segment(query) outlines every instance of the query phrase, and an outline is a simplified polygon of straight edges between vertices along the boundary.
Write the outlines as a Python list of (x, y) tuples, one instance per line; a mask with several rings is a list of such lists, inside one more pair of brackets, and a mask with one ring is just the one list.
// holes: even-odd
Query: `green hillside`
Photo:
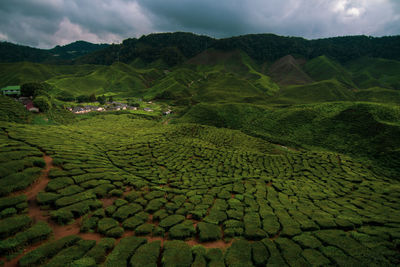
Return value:
[[(154, 120), (138, 119), (126, 114), (118, 115), (103, 114), (68, 125), (54, 126), (3, 123), (0, 132), (0, 169), (5, 176), (0, 179), (0, 234), (2, 238), (0, 254), (5, 265), (36, 266), (126, 266), (208, 266), (263, 266), (271, 264), (282, 266), (343, 265), (356, 265), (396, 266), (399, 260), (397, 242), (399, 232), (399, 181), (386, 177), (382, 171), (369, 168), (368, 163), (339, 153), (309, 149), (298, 151), (232, 130), (187, 123), (165, 125)], [(229, 116), (250, 124), (249, 119), (239, 115), (264, 110), (257, 114), (266, 129), (274, 125), (275, 133), (282, 133), (285, 128), (294, 135), (303, 136), (311, 126), (301, 127), (312, 118), (322, 126), (327, 122), (317, 114), (338, 122), (338, 129), (328, 128), (333, 132), (346, 129), (348, 122), (357, 119), (383, 127), (386, 134), (391, 134), (386, 125), (399, 119), (399, 110), (382, 105), (330, 103), (326, 104), (297, 106), (287, 109), (270, 109), (247, 105), (210, 105), (230, 112), (242, 110), (241, 114), (233, 113)], [(368, 135), (363, 127), (358, 134)], [(340, 137), (351, 132), (347, 129)], [(258, 126), (255, 116), (252, 123)], [(364, 126), (358, 122), (353, 126)]]
[(400, 90), (394, 90), (377, 87), (367, 89), (359, 90), (355, 92), (355, 97), (360, 101), (376, 102), (385, 103), (391, 103), (399, 105), (400, 103)]
[(287, 107), (272, 107), (244, 104), (198, 104), (192, 108), (181, 118), (176, 122), (185, 122), (196, 123), (241, 130), (247, 134), (263, 138), (272, 142), (303, 147), (315, 147), (369, 158), (374, 161), (375, 156), (396, 151), (400, 146), (399, 140), (396, 136), (400, 133), (400, 110), (398, 106), (368, 103), (348, 102), (334, 102), (329, 103), (298, 105)]
[(0, 96), (0, 122), (8, 121), (9, 122), (24, 123), (28, 123), (32, 120), (32, 116), (21, 103), (17, 102), (13, 99), (2, 95), (1, 93)]
[[(24, 62), (0, 64), (0, 86), (22, 84), (33, 81), (45, 83), (24, 84), (21, 93), (30, 96), (41, 112), (32, 114), (13, 98), (0, 95), (0, 265), (9, 266), (350, 266), (398, 266), (400, 262), (400, 118), (399, 61), (358, 56), (362, 55), (397, 58), (396, 37), (384, 38), (353, 37), (312, 40), (271, 35), (249, 35), (219, 40), (187, 33), (150, 35), (126, 40), (120, 45), (112, 45), (79, 58), (74, 65), (55, 65)], [(378, 50), (385, 44), (392, 44), (390, 51)], [(58, 51), (68, 54), (70, 47), (59, 47)], [(75, 43), (79, 47), (91, 44)]]
[(325, 80), (304, 85), (297, 85), (287, 86), (281, 89), (279, 93), (275, 97), (270, 100), (275, 103), (317, 103), (321, 102), (342, 101), (354, 101), (356, 98), (353, 91), (346, 86), (335, 79), (331, 80)]
[(122, 63), (118, 63), (111, 66), (98, 66), (91, 72), (86, 75), (76, 75), (58, 76), (48, 80), (49, 84), (53, 85), (56, 89), (61, 90), (68, 91), (75, 95), (84, 94), (101, 94), (109, 92), (120, 92), (126, 95), (134, 95), (138, 93), (138, 91), (142, 90), (146, 87), (144, 78), (136, 70), (129, 66)]
[(351, 74), (338, 63), (332, 60), (325, 56), (320, 56), (309, 61), (304, 65), (304, 69), (307, 74), (313, 79), (317, 81), (332, 79), (336, 79), (350, 88), (354, 88), (356, 87), (352, 80)]
[(280, 85), (294, 85), (311, 83), (312, 79), (302, 70), (301, 65), (305, 64), (304, 60), (298, 59), (297, 61), (292, 55), (288, 55), (273, 63), (268, 69), (268, 73), (273, 79), (275, 81)]
[(377, 86), (386, 88), (391, 89), (400, 89), (400, 62), (398, 61), (378, 58), (360, 58), (346, 64), (346, 68), (353, 73), (353, 79), (357, 85), (361, 88), (369, 88)]

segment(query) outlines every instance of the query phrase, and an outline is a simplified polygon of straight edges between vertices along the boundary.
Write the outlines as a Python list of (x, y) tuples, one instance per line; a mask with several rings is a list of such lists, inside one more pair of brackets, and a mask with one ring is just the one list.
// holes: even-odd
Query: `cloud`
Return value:
[(69, 43), (79, 39), (95, 42), (119, 42), (126, 38), (135, 37), (154, 32), (188, 31), (218, 37), (226, 37), (243, 34), (254, 33), (274, 33), (282, 35), (301, 36), (308, 38), (317, 38), (335, 36), (361, 34), (379, 36), (400, 34), (400, 0), (250, 0), (246, 1), (240, 0), (87, 0), (1, 0), (0, 5), (0, 39), (28, 45), (48, 48), (56, 45)]
[[(2, 0), (0, 3), (0, 31), (12, 42), (45, 48), (53, 47), (58, 44), (66, 44), (81, 39), (98, 42), (119, 42), (124, 39), (130, 37), (136, 37), (153, 31), (152, 24), (145, 12), (136, 1), (114, 0), (87, 0), (83, 1), (77, 0)], [(1, 35), (0, 39), (5, 40)]]

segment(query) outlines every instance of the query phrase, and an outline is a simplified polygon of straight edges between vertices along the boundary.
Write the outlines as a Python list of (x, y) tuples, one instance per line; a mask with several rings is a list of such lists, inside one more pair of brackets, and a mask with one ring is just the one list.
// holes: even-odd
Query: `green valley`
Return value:
[[(396, 52), (376, 52), (384, 40), (394, 47), (399, 41), (396, 36), (383, 39), (358, 36), (312, 40), (271, 35), (249, 35), (219, 39), (185, 33), (167, 33), (128, 39), (118, 45), (112, 45), (60, 61), (39, 60), (21, 61), (2, 60), (0, 64), (0, 86), (21, 85), (22, 98), (0, 95), (0, 258), (3, 266), (398, 266), (400, 262), (400, 60)], [(23, 100), (39, 107), (38, 113), (28, 111)], [(82, 114), (70, 112), (77, 108), (96, 108)], [(358, 43), (366, 43), (356, 53), (352, 50)]]

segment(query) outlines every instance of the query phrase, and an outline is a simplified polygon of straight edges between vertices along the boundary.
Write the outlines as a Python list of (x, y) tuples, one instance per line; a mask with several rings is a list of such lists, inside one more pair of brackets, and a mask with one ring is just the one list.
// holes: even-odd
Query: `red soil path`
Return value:
[[(80, 233), (81, 218), (76, 219), (72, 224), (66, 225), (59, 225), (52, 221), (50, 218), (49, 212), (45, 210), (41, 210), (36, 199), (37, 194), (45, 189), (50, 179), (48, 176), (50, 170), (54, 167), (52, 163), (52, 159), (49, 155), (44, 155), (43, 158), (46, 164), (46, 165), (37, 181), (27, 188), (21, 191), (14, 193), (13, 195), (25, 194), (27, 196), (28, 206), (28, 215), (32, 218), (34, 222), (40, 221), (44, 221), (52, 228), (54, 239), (56, 240), (69, 235), (78, 235), (83, 239), (99, 241), (102, 237), (99, 233)], [(201, 245), (207, 248), (217, 248), (224, 249), (228, 247), (232, 244), (233, 240), (227, 242), (220, 240), (209, 242), (199, 242), (196, 238), (184, 241), (190, 246)], [(42, 241), (31, 245), (24, 249), (23, 253), (22, 253), (10, 261), (5, 262), (5, 267), (13, 267), (18, 266), (18, 261), (22, 256), (38, 247), (46, 241)], [(163, 246), (164, 242), (168, 240), (168, 236), (162, 237), (143, 236), (150, 242), (155, 241), (161, 241), (161, 245)], [(108, 198), (100, 199), (103, 203), (104, 208), (113, 204), (117, 197)], [(134, 231), (125, 231), (122, 237), (118, 238), (117, 243), (123, 238), (134, 235)], [(125, 189), (124, 196), (133, 189), (129, 187)], [(194, 226), (195, 228), (197, 224), (197, 221), (191, 218), (187, 218), (193, 220)], [(153, 221), (152, 214), (149, 217), (149, 222)]]
[[(44, 155), (43, 158), (46, 164), (40, 176), (32, 185), (25, 189), (21, 191), (15, 193), (15, 195), (24, 194), (27, 196), (28, 206), (28, 215), (32, 218), (34, 222), (40, 221), (44, 221), (52, 228), (53, 232), (54, 239), (56, 240), (69, 235), (77, 235), (84, 239), (96, 240), (97, 241), (101, 239), (101, 235), (96, 233), (80, 233), (80, 228), (81, 218), (74, 221), (74, 223), (67, 225), (59, 225), (52, 221), (51, 220), (48, 211), (41, 210), (37, 202), (36, 198), (37, 194), (45, 189), (49, 181), (48, 175), (50, 170), (54, 167), (52, 163), (52, 159), (49, 155)], [(18, 262), (21, 257), (30, 251), (35, 250), (38, 246), (47, 241), (41, 241), (43, 242), (36, 243), (24, 249), (23, 253), (12, 259), (11, 261), (5, 262), (5, 267), (11, 267), (18, 266)]]

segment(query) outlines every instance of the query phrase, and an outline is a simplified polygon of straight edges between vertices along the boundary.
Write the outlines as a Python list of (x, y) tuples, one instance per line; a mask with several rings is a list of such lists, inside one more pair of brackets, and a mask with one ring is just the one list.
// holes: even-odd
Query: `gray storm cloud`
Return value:
[(273, 33), (282, 35), (301, 36), (308, 38), (319, 38), (324, 37), (361, 34), (379, 36), (400, 34), (400, 1), (396, 0), (253, 0), (246, 1), (238, 0), (195, 0), (52, 0), (1, 0), (0, 5), (0, 39), (27, 45), (46, 48), (52, 47), (58, 44), (65, 44), (78, 40), (86, 40), (92, 42), (119, 42), (124, 39), (154, 32), (186, 31), (218, 37), (226, 37), (250, 33)]

